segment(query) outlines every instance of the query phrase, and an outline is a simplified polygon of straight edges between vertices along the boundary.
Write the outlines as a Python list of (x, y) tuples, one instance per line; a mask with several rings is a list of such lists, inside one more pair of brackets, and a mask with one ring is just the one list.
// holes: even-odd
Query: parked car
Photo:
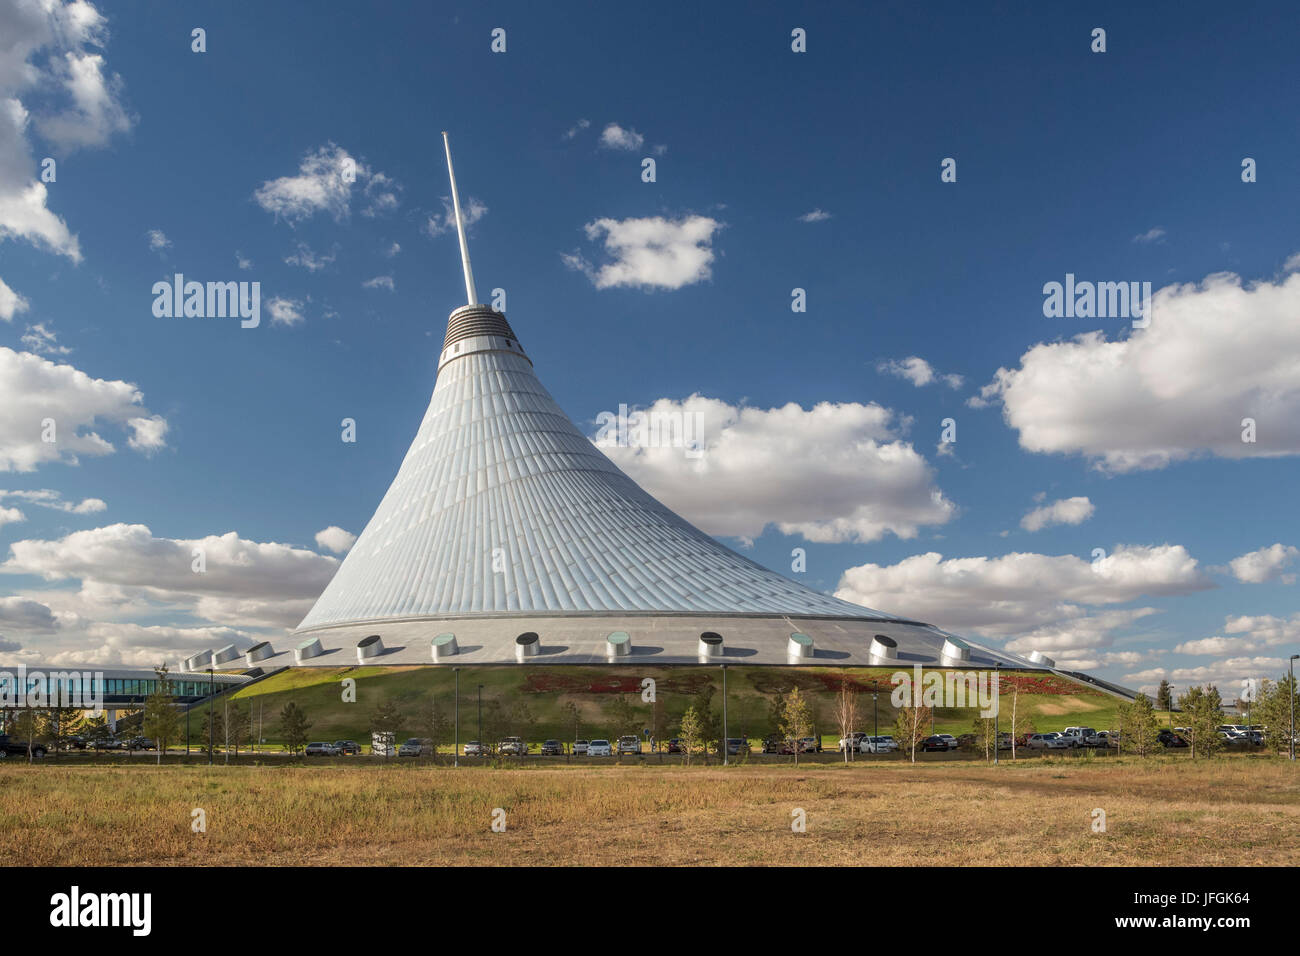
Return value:
[(518, 756), (526, 755), (528, 751), (528, 747), (520, 737), (516, 736), (511, 736), (503, 739), (498, 745), (498, 753), (503, 756), (513, 755)]
[(339, 749), (341, 755), (361, 755), (361, 747), (357, 742), (348, 740), (335, 741), (335, 747)]
[(94, 740), (91, 745), (95, 750), (115, 750), (124, 749), (124, 743), (120, 740), (114, 737), (99, 737)]
[(155, 742), (148, 738), (143, 736), (134, 736), (126, 743), (126, 749), (130, 751), (143, 750), (157, 750), (157, 746)]
[(1189, 746), (1186, 740), (1176, 733), (1167, 729), (1159, 731), (1156, 741), (1166, 748), (1185, 748)]
[(764, 754), (778, 754), (791, 752), (786, 745), (784, 739), (777, 735), (769, 735), (764, 740), (761, 751)]
[[(0, 735), (0, 758), (17, 757), (27, 758), (28, 753), (28, 742), (8, 735)], [(31, 754), (34, 759), (43, 759), (48, 751), (44, 744), (34, 741), (31, 746)]]
[[(423, 751), (423, 745), (421, 740), (417, 738), (410, 738), (399, 746), (397, 752), (397, 757), (418, 757), (422, 755)], [(341, 754), (342, 750), (336, 745), (335, 750)]]
[(667, 741), (667, 753), (672, 754), (679, 754), (683, 753), (681, 738), (672, 738)]
[(617, 753), (620, 755), (641, 753), (641, 743), (639, 738), (634, 735), (623, 735), (618, 738), (617, 745)]
[(340, 751), (334, 744), (326, 742), (313, 742), (308, 743), (304, 751), (304, 755), (309, 756), (338, 756)]
[(846, 746), (851, 749), (862, 752), (862, 742), (868, 735), (864, 732), (852, 732), (846, 737), (841, 737), (837, 743), (837, 752), (844, 752)]
[(487, 756), (488, 751), (480, 741), (469, 741), (465, 746), (465, 756)]
[(950, 749), (947, 740), (940, 736), (936, 735), (930, 735), (920, 742), (919, 749), (923, 752), (947, 751)]
[(1024, 746), (1028, 749), (1069, 749), (1072, 745), (1061, 734), (1054, 732), (1035, 734), (1030, 736)]
[(562, 743), (556, 739), (548, 739), (542, 745), (540, 751), (541, 755), (546, 756), (556, 756), (564, 754), (564, 748)]
[(1087, 742), (1089, 738), (1095, 737), (1096, 733), (1095, 729), (1088, 727), (1076, 726), (1074, 727), (1067, 727), (1061, 735), (1067, 742), (1070, 747), (1080, 747), (1089, 745)]
[(999, 750), (1012, 750), (1012, 736), (1010, 732), (1003, 732), (999, 734), (997, 746)]
[(750, 746), (748, 740), (743, 738), (728, 738), (726, 742), (727, 750), (727, 755), (733, 755), (748, 754), (750, 751)]
[(66, 749), (86, 750), (88, 743), (84, 736), (80, 735), (72, 735), (66, 739)]
[(864, 738), (861, 749), (862, 753), (885, 753), (894, 752), (899, 749), (898, 744), (891, 735), (882, 735)]
[(822, 752), (822, 745), (819, 737), (804, 737), (799, 740), (800, 753), (813, 752), (818, 753)]
[(948, 742), (948, 750), (957, 749), (958, 745), (958, 740), (953, 735), (947, 734), (936, 734), (936, 736)]
[(587, 750), (587, 755), (591, 757), (607, 757), (611, 756), (612, 752), (610, 741), (606, 739), (596, 739), (590, 741)]

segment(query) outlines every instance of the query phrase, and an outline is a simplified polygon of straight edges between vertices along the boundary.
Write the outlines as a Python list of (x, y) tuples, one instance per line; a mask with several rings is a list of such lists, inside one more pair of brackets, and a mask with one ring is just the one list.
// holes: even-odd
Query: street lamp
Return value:
[(723, 734), (722, 745), (724, 766), (728, 765), (729, 742), (727, 724), (727, 697), (726, 664), (721, 665), (723, 698), (722, 702), (723, 712)]
[(455, 736), (453, 766), (458, 768), (459, 743), (459, 667), (453, 668), (455, 682), (454, 705)]
[(878, 717), (878, 707), (877, 703), (878, 697), (878, 689), (873, 691), (873, 740), (874, 752), (879, 753)]
[(1295, 751), (1295, 692), (1294, 661), (1298, 659), (1300, 655), (1291, 655), (1288, 662), (1290, 682), (1289, 690), (1290, 704), (1290, 724), (1289, 757), (1293, 762), (1296, 758)]
[[(1000, 711), (999, 700), (995, 697), (994, 704), (995, 732), (993, 747), (994, 764), (998, 766), (999, 762), (998, 748), (1000, 741)], [(1000, 663), (995, 661), (995, 676), (994, 683), (1000, 699)], [(1013, 725), (1013, 734), (1015, 729)]]
[(213, 765), (214, 733), (214, 703), (213, 698), (215, 690), (214, 675), (213, 668), (209, 667), (210, 684), (209, 705), (209, 765)]
[[(477, 684), (477, 709), (478, 715), (477, 719), (478, 729), (478, 738), (481, 749), (484, 743), (482, 732), (482, 710), (481, 693), (483, 688), (483, 684)], [(482, 752), (480, 748), (480, 756)]]

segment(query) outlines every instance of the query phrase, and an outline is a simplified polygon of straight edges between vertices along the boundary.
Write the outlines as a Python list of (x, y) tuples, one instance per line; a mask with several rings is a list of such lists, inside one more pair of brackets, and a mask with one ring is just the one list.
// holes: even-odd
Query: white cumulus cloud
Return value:
[(337, 526), (331, 526), (315, 534), (315, 539), (317, 546), (338, 554), (348, 551), (357, 540), (357, 536)]
[(1229, 566), (1234, 576), (1240, 581), (1247, 583), (1263, 583), (1284, 576), (1283, 571), (1300, 553), (1297, 547), (1276, 543), (1272, 545), (1244, 554), (1230, 561)]
[(1032, 533), (1053, 525), (1077, 525), (1092, 517), (1096, 508), (1086, 496), (1076, 496), (1066, 499), (1061, 499), (1035, 509), (1026, 514), (1020, 522), (1022, 528)]
[[(769, 527), (816, 542), (874, 541), (888, 534), (911, 539), (922, 526), (944, 524), (957, 510), (934, 484), (932, 470), (923, 456), (893, 433), (894, 413), (877, 405), (820, 403), (809, 410), (793, 403), (777, 408), (738, 407), (695, 394), (682, 402), (661, 398), (643, 411), (646, 423), (660, 422), (660, 441), (642, 442), (634, 425), (622, 447), (615, 431), (597, 435), (596, 446), (651, 494), (707, 532), (753, 540)], [(686, 454), (686, 438), (699, 439), (698, 458)], [(663, 435), (682, 434), (676, 448)]]
[(601, 133), (600, 146), (609, 149), (627, 151), (633, 151), (640, 148), (644, 141), (644, 136), (630, 128), (625, 128), (616, 123), (610, 122)]
[(578, 253), (563, 255), (563, 260), (568, 267), (584, 272), (598, 289), (619, 287), (677, 289), (709, 279), (715, 254), (711, 245), (714, 235), (722, 226), (717, 220), (700, 215), (691, 215), (674, 220), (661, 217), (638, 218), (619, 220), (601, 218), (587, 224), (584, 231), (591, 241), (603, 240), (605, 253), (613, 260), (596, 267)]

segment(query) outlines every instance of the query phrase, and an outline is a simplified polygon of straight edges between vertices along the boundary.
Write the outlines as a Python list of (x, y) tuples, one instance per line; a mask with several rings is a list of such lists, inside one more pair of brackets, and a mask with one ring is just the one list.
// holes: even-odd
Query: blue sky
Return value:
[[(246, 643), (293, 625), (332, 572), (335, 554), (315, 536), (328, 526), (359, 534), (390, 481), (427, 405), (447, 313), (464, 300), (439, 131), (450, 130), (463, 199), (483, 210), (469, 234), (480, 297), (505, 288), (509, 318), (548, 389), (584, 429), (618, 405), (701, 411), (707, 466), (672, 449), (613, 449), (610, 456), (666, 503), (761, 562), (789, 574), (792, 548), (807, 550), (806, 584), (1139, 686), (1277, 676), (1300, 637), (1295, 490), (1300, 439), (1300, 236), (1296, 236), (1295, 13), (1279, 5), (1101, 4), (1069, 12), (1034, 4), (872, 5), (717, 4), (701, 9), (614, 5), (84, 4), (1, 2), (0, 99), (22, 104), (0, 127), (0, 336), (9, 413), (0, 412), (0, 489), (27, 494), (0, 498), (0, 646), (8, 659), (155, 662), (232, 639)], [(1151, 329), (1133, 330), (1127, 318), (1044, 318), (1043, 286), (1068, 274), (1095, 281), (1148, 281), (1157, 292)], [(259, 281), (263, 322), (154, 316), (152, 285), (178, 272), (198, 281)], [(35, 441), (46, 408), (113, 445), (103, 455)], [(217, 551), (235, 568), (191, 583), (188, 543), (233, 533)], [(311, 160), (356, 162), (359, 179), (316, 203)], [(58, 170), (40, 202), (30, 192), (48, 155)], [(1027, 531), (1025, 515), (1056, 504), (1057, 522)], [(940, 449), (942, 419), (955, 419), (958, 441)], [(341, 419), (357, 420), (358, 442), (340, 442)], [(957, 182), (940, 182), (943, 158), (957, 160)], [(1257, 419), (1257, 442), (1239, 441), (1246, 416)], [(792, 288), (806, 290), (807, 312), (791, 312)], [(807, 52), (791, 51), (792, 29), (806, 30)], [(1106, 29), (1106, 52), (1091, 52), (1093, 28)], [(192, 28), (206, 30), (206, 52), (191, 51)], [(491, 52), (492, 29), (506, 30), (506, 52)], [(1257, 181), (1242, 182), (1242, 158), (1256, 160)], [(656, 182), (641, 181), (643, 158), (656, 160)]]

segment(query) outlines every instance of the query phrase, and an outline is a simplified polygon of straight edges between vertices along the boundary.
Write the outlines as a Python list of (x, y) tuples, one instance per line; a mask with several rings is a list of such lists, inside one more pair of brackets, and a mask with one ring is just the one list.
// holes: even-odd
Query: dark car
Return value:
[(112, 737), (101, 737), (94, 740), (91, 745), (96, 750), (115, 750), (124, 749), (124, 743), (116, 738)]
[[(15, 739), (7, 735), (0, 735), (0, 758), (19, 757), (25, 758), (28, 754), (28, 743), (24, 740)], [(43, 759), (47, 752), (46, 745), (34, 741), (31, 746), (31, 754), (34, 759)]]
[(157, 746), (155, 742), (148, 738), (143, 736), (135, 736), (127, 742), (126, 747), (129, 751), (144, 750), (156, 750)]
[(748, 754), (750, 750), (750, 746), (748, 740), (743, 738), (728, 738), (726, 743), (727, 747), (727, 755), (733, 755)]
[(792, 752), (785, 740), (778, 735), (769, 735), (764, 740), (761, 753), (766, 754), (788, 754)]
[(87, 746), (87, 742), (83, 735), (72, 735), (66, 739), (66, 748), (70, 749), (85, 750)]
[(340, 740), (335, 742), (335, 747), (338, 748), (342, 755), (361, 755), (361, 747), (357, 742), (349, 740)]
[(925, 738), (920, 744), (920, 749), (924, 752), (941, 751), (946, 752), (950, 749), (948, 741), (944, 738), (936, 735), (932, 735)]
[(1186, 740), (1169, 730), (1161, 730), (1157, 737), (1157, 742), (1167, 748), (1185, 748), (1189, 746)]
[(667, 753), (672, 754), (679, 754), (683, 753), (681, 738), (671, 738), (667, 743)]
[(564, 748), (562, 742), (556, 739), (551, 739), (543, 742), (540, 751), (541, 755), (546, 756), (556, 756), (564, 754)]

